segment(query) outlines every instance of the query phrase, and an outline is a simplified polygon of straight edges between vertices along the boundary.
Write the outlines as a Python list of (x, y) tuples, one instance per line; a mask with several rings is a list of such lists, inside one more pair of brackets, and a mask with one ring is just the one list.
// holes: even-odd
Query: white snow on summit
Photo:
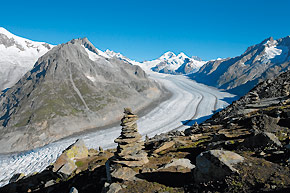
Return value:
[(130, 63), (134, 65), (139, 65), (140, 63), (134, 60), (132, 60), (128, 58), (120, 53), (115, 52), (111, 50), (107, 49), (105, 52), (108, 56), (112, 58), (114, 57), (124, 61)]
[(204, 65), (207, 61), (202, 61), (199, 57), (195, 56), (189, 57), (182, 52), (177, 55), (170, 51), (165, 53), (157, 59), (149, 61), (139, 62), (130, 59), (126, 57), (121, 54), (107, 49), (105, 52), (108, 56), (112, 58), (114, 57), (132, 64), (133, 65), (137, 65), (139, 66), (146, 72), (154, 71), (162, 73), (175, 74), (186, 74), (193, 73), (199, 70), (200, 67)]
[(193, 73), (199, 70), (199, 68), (205, 64), (206, 62), (201, 60), (197, 57), (189, 57), (182, 52), (177, 55), (176, 55), (172, 52), (167, 52), (162, 55), (162, 56), (155, 60), (149, 61), (145, 61), (139, 64), (145, 71), (152, 70), (157, 72), (173, 74), (186, 74)]
[[(95, 61), (99, 59), (100, 57), (101, 59), (101, 56), (89, 50), (90, 49), (86, 48), (82, 45), (83, 49), (84, 48), (88, 55), (90, 60)], [(106, 58), (107, 58), (109, 57), (104, 57)], [(99, 50), (98, 51), (100, 54)], [(102, 56), (103, 57), (105, 56)]]
[(4, 28), (0, 26), (0, 91), (10, 87), (16, 83), (26, 72), (33, 68), (34, 65), (38, 58), (54, 47), (55, 46), (42, 42), (37, 42), (33, 41), (23, 38), (17, 36), (11, 33)]
[(288, 48), (285, 46), (278, 46), (274, 45), (276, 46), (266, 47), (265, 50), (265, 55), (263, 57), (262, 62), (269, 62), (267, 61), (272, 60), (273, 62), (277, 62), (280, 63), (286, 60), (289, 51)]

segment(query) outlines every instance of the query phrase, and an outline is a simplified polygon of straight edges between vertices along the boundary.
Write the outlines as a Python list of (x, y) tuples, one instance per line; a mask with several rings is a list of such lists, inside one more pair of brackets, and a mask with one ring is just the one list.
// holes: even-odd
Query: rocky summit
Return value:
[(145, 148), (144, 147), (144, 141), (142, 141), (141, 136), (137, 130), (137, 125), (136, 121), (138, 120), (138, 116), (132, 113), (132, 110), (129, 108), (125, 108), (124, 111), (125, 114), (121, 121), (122, 130), (121, 135), (114, 141), (119, 144), (118, 145), (116, 154), (116, 158), (114, 162), (126, 165), (127, 166), (141, 166), (147, 163), (148, 162), (147, 153), (141, 149)]

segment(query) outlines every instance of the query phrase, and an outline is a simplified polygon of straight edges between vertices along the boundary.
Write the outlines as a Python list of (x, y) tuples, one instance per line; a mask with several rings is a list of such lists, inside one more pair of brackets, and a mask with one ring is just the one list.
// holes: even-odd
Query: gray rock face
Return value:
[(242, 144), (243, 146), (255, 148), (267, 147), (270, 146), (281, 147), (282, 145), (278, 138), (272, 133), (267, 132), (263, 132), (251, 137), (246, 139)]
[(159, 85), (149, 80), (144, 72), (140, 67), (132, 65), (115, 58), (111, 59), (105, 58), (98, 54), (93, 45), (86, 39), (78, 39), (57, 46), (47, 53), (36, 62), (33, 69), (20, 79), (16, 85), (0, 96), (0, 128), (1, 132), (0, 137), (0, 146), (6, 148), (1, 148), (0, 153), (5, 152), (18, 151), (38, 147), (61, 138), (86, 129), (102, 126), (117, 121), (122, 112), (123, 107), (129, 105), (138, 111), (159, 97), (161, 93)]
[(227, 175), (231, 175), (232, 173), (236, 173), (238, 170), (234, 168), (237, 164), (244, 161), (243, 157), (235, 153), (230, 151), (216, 150), (212, 150), (204, 152), (197, 156), (196, 161), (196, 168), (194, 171), (195, 182), (207, 182), (211, 180), (223, 180)]
[(290, 69), (290, 59), (289, 55), (290, 45), (290, 36), (276, 40), (273, 40), (273, 38), (269, 38), (265, 40), (259, 44), (249, 47), (242, 55), (234, 58), (230, 58), (219, 60), (211, 61), (207, 63), (196, 73), (191, 77), (196, 81), (211, 85), (221, 89), (225, 89), (237, 94), (242, 95), (249, 91), (251, 89), (258, 83), (269, 78), (275, 77), (282, 72)]
[(130, 181), (134, 179), (135, 179), (135, 175), (137, 174), (134, 170), (128, 167), (121, 167), (115, 170), (111, 173), (111, 176), (117, 179), (125, 180)]

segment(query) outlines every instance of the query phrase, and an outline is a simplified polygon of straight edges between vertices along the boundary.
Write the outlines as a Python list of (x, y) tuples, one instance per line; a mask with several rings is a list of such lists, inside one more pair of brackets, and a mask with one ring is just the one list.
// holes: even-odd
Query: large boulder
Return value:
[(75, 143), (70, 146), (65, 150), (63, 152), (57, 159), (55, 163), (53, 165), (53, 172), (57, 172), (65, 176), (69, 176), (77, 169), (77, 165), (74, 163), (79, 159), (80, 159), (88, 157), (88, 149), (85, 145), (84, 141), (82, 140), (77, 140)]
[(279, 147), (283, 146), (282, 145), (278, 138), (272, 133), (266, 132), (262, 132), (246, 139), (241, 145), (246, 146), (244, 147), (257, 148), (262, 148), (270, 146)]
[(230, 151), (218, 150), (211, 150), (209, 151), (203, 152), (199, 155), (197, 156), (196, 161), (196, 168), (194, 171), (194, 177), (196, 182), (207, 182), (213, 180), (222, 180), (227, 176), (238, 172), (238, 170), (234, 168), (237, 164), (244, 161), (244, 158), (238, 154), (235, 153)]

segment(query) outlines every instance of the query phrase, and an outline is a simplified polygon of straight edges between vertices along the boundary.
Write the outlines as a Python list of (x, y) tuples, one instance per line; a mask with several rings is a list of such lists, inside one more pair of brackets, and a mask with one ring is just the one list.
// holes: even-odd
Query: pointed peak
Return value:
[(106, 48), (105, 53), (113, 53), (114, 51), (107, 49)]
[(200, 57), (196, 56), (192, 56), (191, 59), (198, 61), (202, 61), (202, 59)]
[(181, 52), (176, 56), (180, 59), (190, 58), (187, 56), (187, 55), (182, 52)]
[(267, 38), (261, 42), (261, 45), (265, 45), (274, 41), (273, 37), (268, 37), (270, 38)]
[(165, 53), (159, 58), (162, 59), (169, 59), (177, 56), (173, 53), (174, 52), (169, 51)]
[(79, 44), (83, 46), (88, 49), (88, 50), (97, 54), (99, 54), (99, 50), (87, 39), (89, 38), (83, 37), (85, 38), (80, 38), (71, 40), (69, 43), (75, 44)]

